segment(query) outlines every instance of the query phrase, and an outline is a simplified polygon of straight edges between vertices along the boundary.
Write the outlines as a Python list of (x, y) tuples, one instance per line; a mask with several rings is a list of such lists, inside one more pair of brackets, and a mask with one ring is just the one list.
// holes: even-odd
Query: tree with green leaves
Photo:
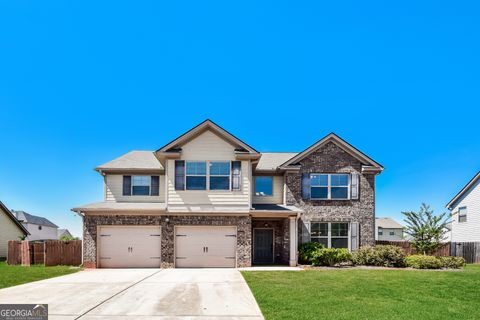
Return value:
[(413, 246), (419, 253), (423, 253), (425, 255), (435, 252), (439, 247), (445, 238), (446, 228), (449, 218), (445, 212), (437, 216), (433, 212), (428, 205), (422, 202), (419, 212), (409, 211), (411, 212), (401, 212), (405, 216), (404, 220), (406, 224), (405, 232), (413, 238), (411, 242)]
[(59, 240), (64, 241), (80, 240), (79, 239), (78, 237), (74, 237), (69, 235), (62, 235), (59, 239)]

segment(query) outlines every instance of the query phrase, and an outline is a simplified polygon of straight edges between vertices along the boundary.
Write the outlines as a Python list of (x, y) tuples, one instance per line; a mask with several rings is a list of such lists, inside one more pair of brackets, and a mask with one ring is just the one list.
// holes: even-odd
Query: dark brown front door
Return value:
[(274, 264), (273, 239), (273, 229), (253, 229), (254, 236), (253, 257), (253, 264)]

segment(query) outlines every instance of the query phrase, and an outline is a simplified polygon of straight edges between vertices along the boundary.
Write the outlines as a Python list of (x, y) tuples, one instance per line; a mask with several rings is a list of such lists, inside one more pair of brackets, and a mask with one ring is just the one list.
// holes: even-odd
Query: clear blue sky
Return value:
[(401, 218), (400, 211), (419, 208), (421, 202), (427, 202), (439, 213), (455, 193), (480, 169), (479, 109), (480, 105), (480, 6), (475, 1), (329, 2), (241, 1), (168, 1), (18, 1), (0, 2), (0, 199), (9, 207), (44, 216), (80, 236), (81, 222), (69, 209), (78, 205), (101, 200), (103, 193), (102, 178), (92, 168), (131, 150), (154, 150), (208, 117), (261, 151), (300, 151), (332, 130), (386, 167), (377, 180), (377, 215)]

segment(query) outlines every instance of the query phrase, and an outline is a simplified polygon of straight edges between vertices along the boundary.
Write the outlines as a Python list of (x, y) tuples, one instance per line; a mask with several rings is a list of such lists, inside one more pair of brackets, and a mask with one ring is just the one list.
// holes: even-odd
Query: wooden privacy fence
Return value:
[[(377, 246), (378, 245), (393, 245), (401, 247), (405, 251), (406, 255), (417, 254), (416, 250), (413, 247), (409, 241), (376, 241)], [(451, 254), (451, 247), (450, 243), (446, 243), (439, 247), (433, 255), (438, 256), (450, 256)]]
[(458, 256), (463, 257), (466, 261), (468, 263), (480, 263), (480, 242), (452, 242), (451, 245), (451, 255), (454, 256)]
[(65, 241), (53, 240), (49, 240), (44, 242), (13, 241), (8, 241), (8, 248), (7, 263), (13, 265), (20, 265), (28, 266), (31, 264), (45, 264), (45, 266), (68, 265), (77, 266), (81, 264), (81, 255), (82, 241), (80, 240)]

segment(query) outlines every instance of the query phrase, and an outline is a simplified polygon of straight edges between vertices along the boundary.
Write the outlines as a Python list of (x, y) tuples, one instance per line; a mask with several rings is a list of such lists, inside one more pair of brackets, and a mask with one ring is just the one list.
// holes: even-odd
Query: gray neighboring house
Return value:
[(69, 232), (69, 230), (67, 229), (58, 229), (57, 232), (57, 238), (60, 239), (60, 238), (65, 236), (72, 237), (74, 236)]
[(58, 226), (56, 225), (46, 218), (38, 216), (32, 215), (24, 211), (18, 210), (12, 210), (12, 212), (16, 217), (19, 222), (27, 229), (30, 234), (27, 236), (27, 240), (33, 241), (36, 240), (57, 240), (57, 232)]
[(376, 240), (381, 241), (401, 241), (405, 240), (404, 235), (404, 227), (393, 219), (388, 217), (382, 218), (375, 218), (375, 226), (376, 230), (375, 234), (376, 236)]
[(83, 263), (86, 268), (141, 267), (167, 268), (198, 267), (248, 267), (252, 265), (280, 264), (297, 265), (297, 244), (310, 241), (322, 243), (327, 247), (355, 250), (360, 246), (375, 243), (375, 177), (383, 171), (382, 166), (332, 132), (301, 152), (260, 152), (211, 121), (207, 120), (155, 151), (132, 151), (96, 168), (104, 185), (104, 198), (102, 202), (91, 203), (73, 208), (83, 219)]

